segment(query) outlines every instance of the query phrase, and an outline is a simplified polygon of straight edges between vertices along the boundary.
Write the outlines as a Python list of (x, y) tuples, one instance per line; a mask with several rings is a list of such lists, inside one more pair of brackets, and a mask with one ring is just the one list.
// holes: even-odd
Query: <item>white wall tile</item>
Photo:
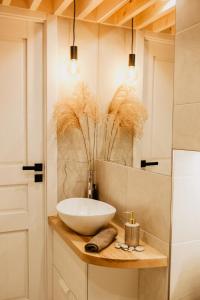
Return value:
[(175, 150), (173, 152), (173, 176), (176, 177), (181, 176), (179, 177), (190, 176), (200, 176), (200, 152), (193, 151)]
[(169, 242), (170, 230), (171, 191), (171, 177), (169, 176), (158, 174), (136, 169), (132, 168), (128, 168), (128, 179), (127, 202), (127, 210), (132, 210), (136, 213), (136, 217), (138, 221), (141, 225), (142, 229), (154, 235), (158, 238), (166, 242)]
[(200, 22), (200, 13), (199, 15), (200, 7), (200, 1), (198, 0), (177, 0), (176, 3), (176, 26), (177, 32), (178, 32), (185, 29), (199, 22)]
[(143, 241), (167, 256), (169, 256), (169, 242), (164, 242), (166, 241), (161, 240), (154, 235), (142, 230), (141, 229), (140, 234), (141, 238)]
[(172, 234), (172, 238), (173, 242), (182, 242), (194, 240), (200, 240), (200, 219), (199, 215), (200, 211), (200, 177), (194, 177), (175, 177), (173, 180), (174, 189), (173, 198), (173, 203)]
[(200, 299), (200, 285), (199, 287), (200, 267), (200, 236), (199, 232), (200, 224), (199, 218), (200, 204), (200, 153), (195, 151), (200, 151), (200, 120), (199, 116), (200, 110), (200, 87), (199, 83), (200, 67), (200, 0), (177, 0), (176, 3), (176, 39), (175, 50), (176, 54), (175, 59), (175, 89), (174, 94), (175, 98), (173, 138), (173, 149), (191, 150), (193, 151), (174, 151), (173, 160), (173, 194), (172, 217), (172, 242), (177, 242), (172, 244), (171, 263), (170, 294), (170, 300), (196, 300)]
[(175, 49), (175, 81), (174, 98), (175, 104), (180, 104), (200, 102), (200, 86), (199, 82), (200, 70), (200, 24), (199, 24), (181, 33), (176, 36)]
[(194, 240), (200, 240), (200, 231), (196, 229), (200, 227), (200, 220), (199, 216), (200, 206), (200, 152), (190, 151), (174, 151), (173, 156), (173, 202), (172, 225), (172, 242), (184, 242)]
[(193, 292), (195, 293), (192, 292), (188, 295), (180, 298), (180, 300), (199, 300), (199, 296), (200, 292)]
[(99, 192), (100, 193), (99, 195), (101, 200), (109, 203), (117, 208), (117, 212), (120, 213), (125, 211), (126, 207), (127, 183), (127, 179), (128, 173), (127, 168), (120, 165), (108, 162), (102, 161), (97, 161), (97, 166), (96, 164), (97, 170), (97, 180)]
[[(171, 272), (171, 277), (170, 300), (180, 300), (186, 297), (191, 300), (200, 299), (200, 287), (199, 283), (200, 273), (200, 241), (195, 241), (197, 242), (180, 243), (172, 245), (172, 249)], [(190, 299), (189, 295), (193, 295)]]
[(174, 114), (173, 137), (173, 148), (175, 149), (196, 150), (196, 151), (200, 150), (200, 103), (194, 103), (196, 104), (175, 105), (174, 110)]
[(140, 270), (139, 273), (139, 292), (140, 290), (139, 296), (139, 300), (167, 300), (168, 298), (168, 272), (166, 268), (158, 268), (154, 269), (148, 269)]

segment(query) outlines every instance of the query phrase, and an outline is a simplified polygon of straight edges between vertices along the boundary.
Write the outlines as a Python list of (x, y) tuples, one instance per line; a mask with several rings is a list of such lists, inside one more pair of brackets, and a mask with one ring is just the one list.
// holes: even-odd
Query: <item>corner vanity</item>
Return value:
[[(143, 242), (141, 242), (145, 249), (144, 252), (129, 252), (121, 250), (115, 248), (114, 243), (99, 253), (89, 253), (85, 252), (84, 247), (91, 237), (79, 235), (70, 229), (56, 216), (51, 216), (48, 221), (52, 229), (53, 237), (52, 248), (53, 246), (53, 300), (115, 300), (119, 299), (130, 300), (138, 300), (137, 290), (134, 287), (138, 280), (137, 269), (152, 268), (167, 268), (167, 257)], [(124, 236), (124, 229), (115, 223), (110, 224), (118, 229), (118, 240), (123, 240)]]

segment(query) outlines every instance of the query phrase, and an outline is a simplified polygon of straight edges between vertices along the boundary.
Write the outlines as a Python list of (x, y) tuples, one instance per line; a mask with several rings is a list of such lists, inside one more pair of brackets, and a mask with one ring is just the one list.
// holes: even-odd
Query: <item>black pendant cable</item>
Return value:
[(131, 34), (131, 53), (129, 55), (129, 67), (135, 67), (135, 54), (133, 52), (133, 42), (134, 34), (133, 25), (134, 21), (132, 17), (132, 21)]
[(74, 45), (70, 46), (70, 56), (71, 60), (74, 59), (72, 60), (77, 60), (78, 56), (78, 48), (79, 47), (75, 46), (75, 39), (76, 23), (76, 0), (74, 0), (73, 3), (74, 12), (73, 17), (73, 44)]

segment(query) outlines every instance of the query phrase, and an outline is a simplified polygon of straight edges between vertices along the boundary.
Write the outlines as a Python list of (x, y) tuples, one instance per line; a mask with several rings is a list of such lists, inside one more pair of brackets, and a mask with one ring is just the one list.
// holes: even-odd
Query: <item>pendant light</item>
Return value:
[(70, 46), (70, 51), (71, 67), (71, 72), (72, 74), (76, 74), (78, 71), (78, 48), (75, 44), (75, 40), (76, 36), (75, 37), (76, 31), (76, 0), (74, 0), (73, 3), (73, 44), (74, 45)]
[(136, 75), (135, 58), (135, 54), (133, 52), (133, 42), (134, 34), (133, 25), (134, 21), (132, 17), (131, 33), (131, 53), (129, 54), (128, 67), (128, 79), (132, 84), (136, 79)]

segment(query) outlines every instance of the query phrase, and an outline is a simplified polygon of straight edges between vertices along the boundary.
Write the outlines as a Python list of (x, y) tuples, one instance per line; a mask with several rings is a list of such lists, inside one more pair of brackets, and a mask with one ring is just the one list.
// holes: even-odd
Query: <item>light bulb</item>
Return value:
[(73, 74), (74, 75), (78, 73), (78, 63), (77, 59), (71, 59), (70, 66), (70, 70), (72, 75)]
[(128, 80), (129, 80), (133, 82), (135, 82), (137, 78), (137, 74), (136, 67), (134, 66), (129, 66), (128, 69)]
[(135, 65), (135, 54), (131, 53), (130, 55), (129, 53), (129, 63), (126, 81), (127, 81), (127, 84), (132, 85), (136, 83), (137, 77), (137, 73)]

